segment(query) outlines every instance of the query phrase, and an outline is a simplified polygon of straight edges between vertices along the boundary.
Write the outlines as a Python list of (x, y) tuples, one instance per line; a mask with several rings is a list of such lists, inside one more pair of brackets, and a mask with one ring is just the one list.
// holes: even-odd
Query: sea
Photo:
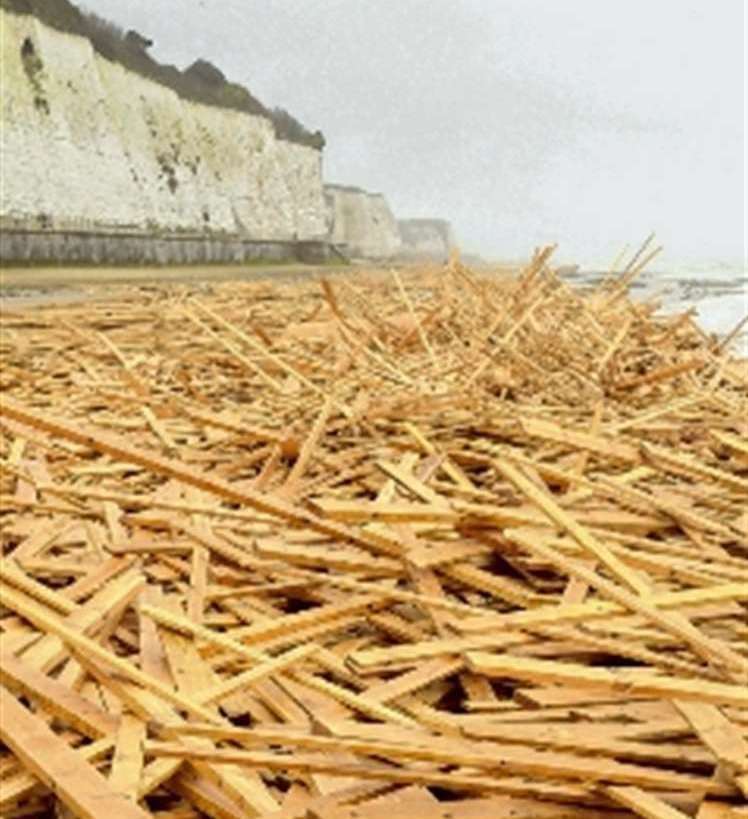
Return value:
[[(638, 301), (654, 300), (659, 304), (658, 315), (677, 315), (693, 307), (696, 320), (703, 330), (723, 338), (732, 332), (748, 314), (748, 266), (713, 262), (712, 264), (685, 265), (642, 272), (632, 285), (631, 296)], [(741, 357), (748, 357), (748, 321), (729, 347), (732, 353)], [(570, 277), (591, 284), (600, 280), (604, 274), (596, 271), (579, 271)]]

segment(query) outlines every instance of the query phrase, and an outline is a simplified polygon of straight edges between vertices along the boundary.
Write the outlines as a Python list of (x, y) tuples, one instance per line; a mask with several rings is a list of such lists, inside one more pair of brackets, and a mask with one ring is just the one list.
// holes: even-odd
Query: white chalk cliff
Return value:
[(85, 37), (59, 31), (30, 16), (0, 9), (0, 42), (2, 182), (0, 197), (0, 221), (4, 227), (69, 230), (130, 230), (202, 233), (221, 232), (266, 240), (322, 239), (327, 231), (322, 179), (322, 154), (315, 148), (279, 139), (268, 118), (182, 99), (176, 92), (102, 57)]
[[(269, 111), (243, 88), (229, 84), (218, 69), (199, 59), (186, 73), (157, 63), (144, 53), (151, 44), (135, 32), (114, 34), (106, 48), (79, 10), (67, 0), (0, 0), (0, 229), (0, 258), (6, 261), (173, 262), (235, 261), (293, 255), (304, 258), (301, 248), (312, 244), (325, 256), (330, 242), (351, 259), (445, 258), (453, 241), (449, 224), (433, 219), (398, 223), (383, 195), (347, 186), (323, 184), (322, 134), (311, 134), (285, 112)], [(195, 80), (195, 69), (204, 85), (197, 89), (183, 83)]]
[(383, 194), (367, 192), (358, 188), (338, 185), (326, 185), (325, 191), (328, 213), (328, 235), (331, 241), (352, 258), (383, 259), (391, 258), (397, 255), (400, 249), (401, 243), (397, 222)]

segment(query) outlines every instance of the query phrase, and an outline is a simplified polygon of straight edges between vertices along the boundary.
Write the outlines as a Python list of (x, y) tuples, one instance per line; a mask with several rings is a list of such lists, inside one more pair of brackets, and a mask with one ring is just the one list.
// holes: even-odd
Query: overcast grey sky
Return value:
[(154, 57), (184, 67), (198, 57), (211, 59), (232, 79), (247, 85), (266, 105), (283, 105), (306, 124), (326, 133), (325, 178), (384, 192), (398, 216), (441, 216), (451, 219), (465, 248), (495, 257), (520, 257), (541, 241), (559, 241), (563, 258), (586, 262), (609, 261), (624, 241), (638, 242), (653, 228), (667, 248), (667, 260), (739, 260), (744, 257), (745, 119), (745, 31), (744, 0), (392, 0), (84, 0), (85, 7), (126, 27), (133, 27), (155, 40)]

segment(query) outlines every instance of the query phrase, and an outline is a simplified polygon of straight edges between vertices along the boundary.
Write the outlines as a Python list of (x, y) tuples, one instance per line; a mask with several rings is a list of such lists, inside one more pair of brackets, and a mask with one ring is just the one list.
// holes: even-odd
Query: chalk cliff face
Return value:
[(400, 255), (404, 258), (443, 261), (447, 259), (451, 250), (456, 246), (456, 240), (450, 223), (440, 219), (409, 219), (397, 221), (402, 244)]
[(351, 258), (386, 259), (396, 256), (400, 250), (401, 242), (396, 220), (384, 196), (376, 193), (369, 193), (359, 188), (335, 185), (326, 185), (325, 190), (328, 220), (328, 233), (331, 242), (337, 246)]
[(323, 238), (328, 227), (323, 191), (321, 151), (277, 138), (272, 123), (263, 117), (186, 100), (169, 89), (101, 57), (86, 38), (49, 27), (33, 17), (0, 10), (0, 75), (3, 81), (0, 132), (3, 164), (0, 221), (6, 227), (67, 230), (129, 230), (159, 232), (228, 233), (253, 239), (284, 240)]

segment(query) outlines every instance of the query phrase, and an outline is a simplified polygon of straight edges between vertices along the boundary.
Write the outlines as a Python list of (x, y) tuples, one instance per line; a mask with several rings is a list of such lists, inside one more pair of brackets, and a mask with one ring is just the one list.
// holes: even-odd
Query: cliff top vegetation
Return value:
[(267, 118), (272, 122), (278, 138), (321, 150), (326, 142), (320, 131), (311, 132), (283, 108), (268, 108), (244, 86), (229, 81), (220, 70), (205, 60), (199, 59), (183, 72), (175, 66), (159, 63), (147, 52), (152, 42), (137, 32), (125, 31), (116, 25), (94, 14), (83, 11), (67, 0), (0, 0), (0, 8), (19, 14), (32, 15), (44, 23), (61, 31), (86, 37), (101, 56), (131, 71), (172, 89), (182, 98), (208, 105), (236, 110)]

